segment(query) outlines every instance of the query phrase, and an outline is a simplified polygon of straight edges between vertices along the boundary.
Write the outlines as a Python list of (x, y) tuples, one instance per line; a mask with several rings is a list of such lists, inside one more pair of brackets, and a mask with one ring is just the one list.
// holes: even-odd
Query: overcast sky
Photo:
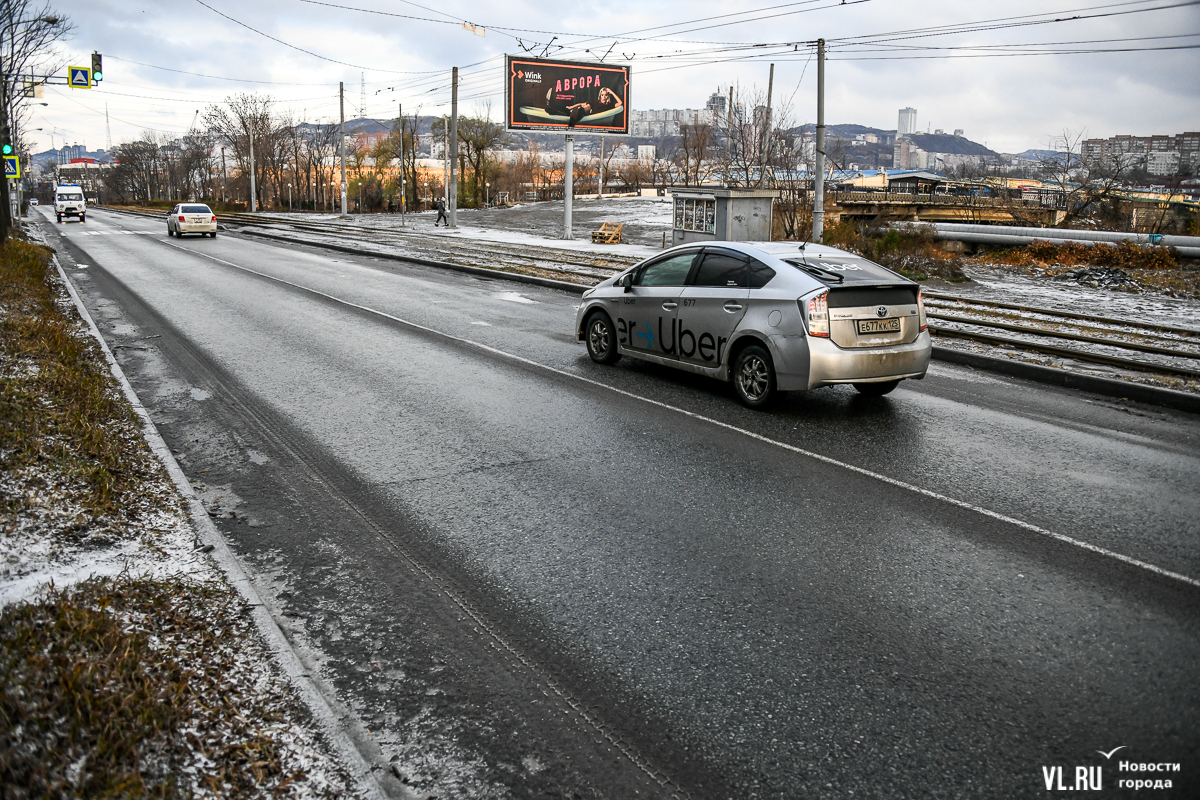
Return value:
[[(330, 0), (331, 4), (285, 0), (50, 0), (77, 26), (72, 39), (61, 44), (61, 56), (71, 64), (89, 65), (92, 50), (104, 53), (105, 81), (93, 91), (51, 87), (29, 122), (36, 152), (65, 142), (104, 148), (106, 103), (114, 146), (151, 129), (177, 135), (188, 130), (197, 111), (236, 92), (267, 92), (299, 120), (336, 120), (338, 81), (346, 82), (346, 118), (357, 116), (365, 76), (367, 117), (395, 117), (397, 101), (410, 113), (443, 114), (448, 110), (450, 66), (463, 67), (460, 111), (474, 114), (490, 102), (494, 118), (502, 118), (503, 54), (541, 53), (552, 37), (551, 56), (632, 64), (632, 108), (700, 108), (711, 93), (735, 83), (744, 91), (765, 90), (770, 62), (776, 63), (774, 104), (791, 100), (796, 122), (815, 121), (816, 64), (807, 43), (821, 37), (829, 40), (826, 121), (895, 129), (899, 107), (917, 108), (919, 128), (964, 129), (967, 136), (1003, 153), (1041, 147), (1065, 129), (1100, 136), (1200, 131), (1200, 2), (1180, 0), (1006, 0), (1002, 2), (935, 0), (809, 0), (800, 3), (614, 0), (586, 3), (540, 0), (476, 1)], [(986, 29), (938, 36), (928, 28), (999, 20)], [(1038, 50), (1137, 49), (1141, 52), (1026, 54)], [(879, 43), (852, 47), (845, 39), (892, 34)], [(462, 28), (464, 20), (484, 28), (484, 37)], [(1030, 24), (1051, 17), (1087, 17), (1043, 24)], [(365, 13), (336, 5), (411, 17)]]

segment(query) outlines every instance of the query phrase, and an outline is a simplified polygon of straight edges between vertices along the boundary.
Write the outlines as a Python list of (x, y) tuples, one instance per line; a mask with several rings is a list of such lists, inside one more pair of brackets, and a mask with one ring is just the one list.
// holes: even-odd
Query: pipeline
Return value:
[(926, 223), (901, 222), (890, 225), (901, 230), (912, 230), (932, 229), (936, 238), (944, 240), (1001, 246), (1024, 246), (1040, 240), (1055, 243), (1070, 241), (1092, 246), (1099, 244), (1116, 244), (1122, 241), (1128, 241), (1141, 246), (1155, 246), (1170, 247), (1180, 256), (1186, 258), (1200, 258), (1200, 237), (1116, 232), (1071, 230), (1027, 227), (930, 222)]

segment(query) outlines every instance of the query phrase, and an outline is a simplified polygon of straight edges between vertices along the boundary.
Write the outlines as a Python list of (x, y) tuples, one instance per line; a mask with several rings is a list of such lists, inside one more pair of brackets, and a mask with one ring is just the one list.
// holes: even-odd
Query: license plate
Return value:
[(858, 320), (857, 324), (859, 334), (867, 334), (897, 332), (901, 331), (901, 322), (900, 318), (888, 318), (886, 319)]

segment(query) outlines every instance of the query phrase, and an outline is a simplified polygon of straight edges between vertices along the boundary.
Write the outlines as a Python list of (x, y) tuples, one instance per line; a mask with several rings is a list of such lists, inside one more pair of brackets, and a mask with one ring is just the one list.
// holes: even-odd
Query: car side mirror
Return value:
[(621, 283), (626, 293), (631, 292), (633, 284), (633, 277), (632, 273), (628, 273), (623, 276)]

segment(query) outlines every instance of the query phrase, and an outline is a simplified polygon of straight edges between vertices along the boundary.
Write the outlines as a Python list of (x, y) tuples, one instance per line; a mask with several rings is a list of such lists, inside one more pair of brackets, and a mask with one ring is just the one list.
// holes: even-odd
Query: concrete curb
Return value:
[[(199, 540), (212, 548), (211, 554), (230, 582), (248, 603), (257, 628), (276, 657), (289, 682), (295, 688), (337, 757), (350, 774), (360, 797), (372, 800), (387, 800), (397, 794), (387, 792), (378, 782), (371, 764), (359, 748), (346, 723), (351, 714), (340, 708), (332, 690), (318, 675), (316, 668), (296, 650), (283, 629), (277, 616), (260, 595), (248, 574), (210, 518), (199, 497), (178, 464), (122, 370), (57, 257), (53, 256), (53, 262), (89, 332), (99, 345), (126, 398), (142, 421), (143, 434), (152, 450), (164, 465), (173, 482), (186, 500), (191, 522)], [(412, 797), (407, 791), (400, 797)]]
[(315, 247), (369, 257), (373, 257), (405, 262), (477, 275), (508, 280), (558, 289), (580, 295), (592, 287), (568, 282), (479, 267), (475, 267), (387, 253), (371, 251), (338, 244), (317, 242), (258, 230), (242, 230), (243, 234), (295, 244)]
[(1008, 359), (978, 354), (935, 345), (932, 354), (934, 359), (1004, 374), (1033, 381), (1166, 407), (1193, 413), (1200, 414), (1200, 395), (1113, 379), (1095, 376)]

